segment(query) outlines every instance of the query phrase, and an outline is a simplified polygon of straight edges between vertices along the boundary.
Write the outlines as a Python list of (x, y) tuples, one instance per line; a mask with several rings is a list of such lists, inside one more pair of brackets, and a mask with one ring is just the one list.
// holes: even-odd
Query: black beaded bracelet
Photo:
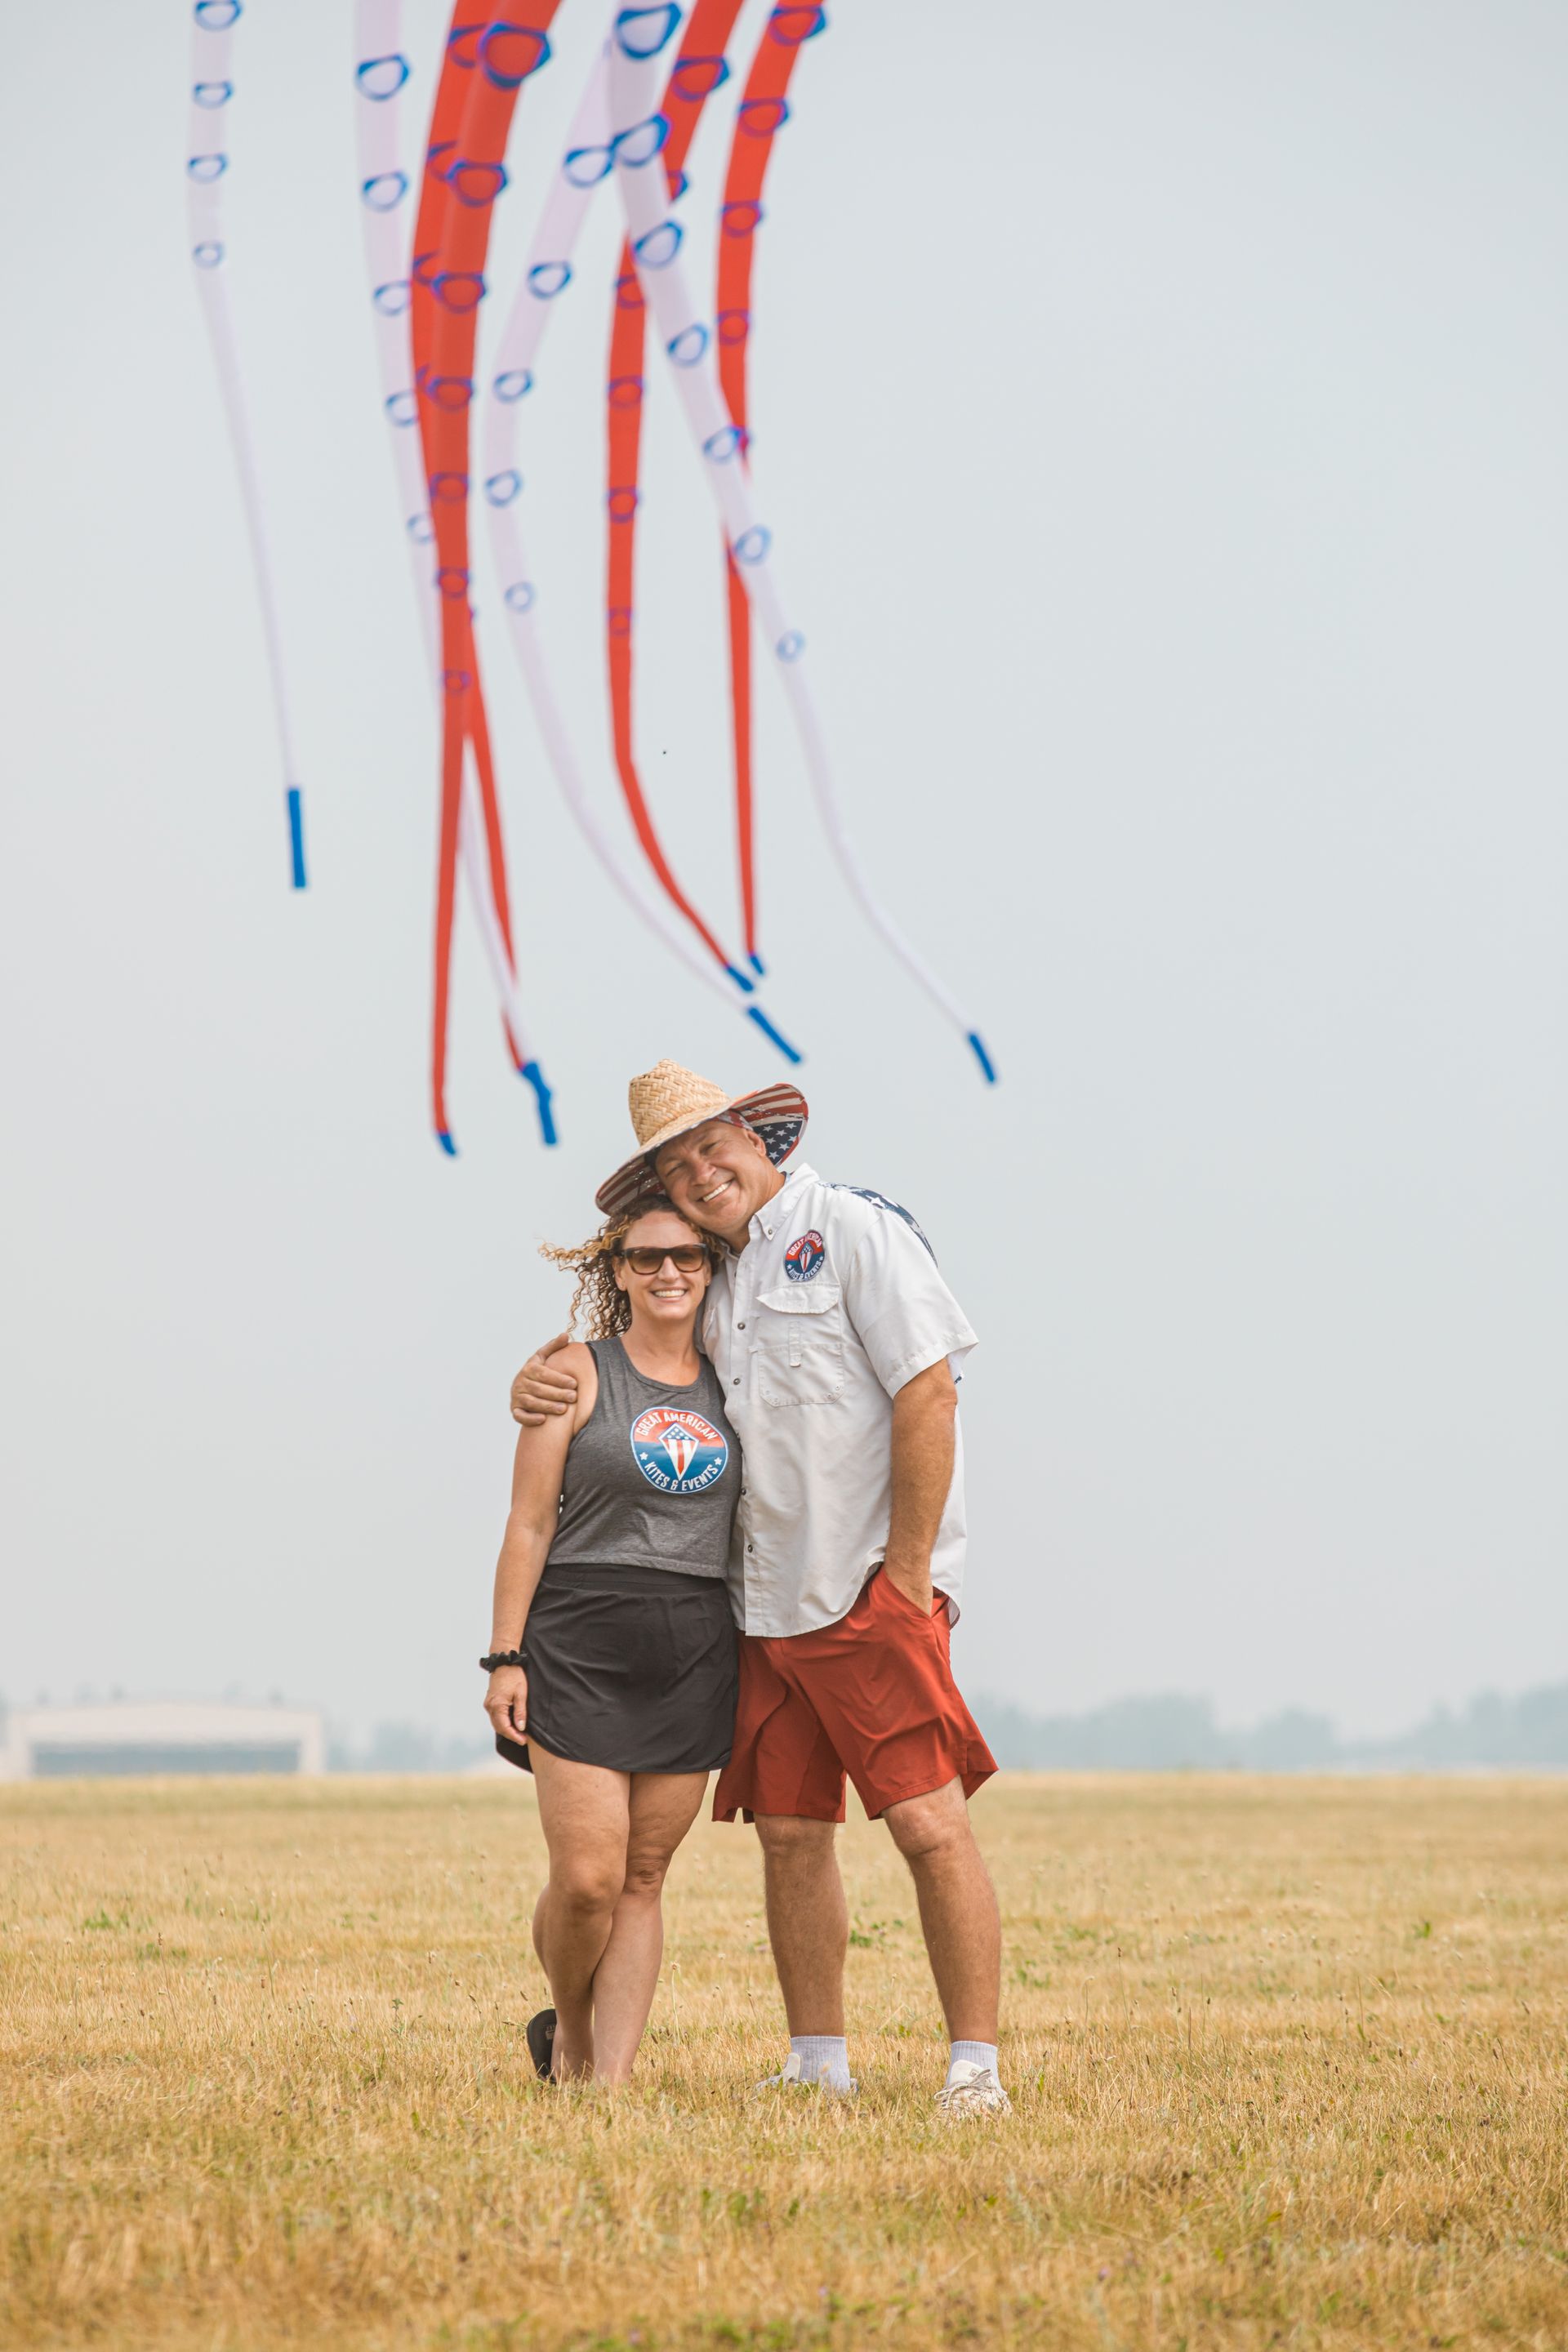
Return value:
[(489, 1674), (503, 1666), (523, 1666), (524, 1661), (521, 1650), (514, 1650), (494, 1653), (479, 1657), (479, 1665)]

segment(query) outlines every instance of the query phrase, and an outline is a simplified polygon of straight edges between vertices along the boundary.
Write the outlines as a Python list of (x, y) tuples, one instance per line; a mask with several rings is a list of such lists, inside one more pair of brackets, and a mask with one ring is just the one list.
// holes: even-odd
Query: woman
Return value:
[(551, 1866), (531, 1930), (554, 2003), (529, 2023), (529, 2045), (539, 2072), (559, 2080), (627, 2081), (651, 2005), (662, 1951), (661, 1887), (666, 1872), (702, 1800), (708, 1774), (729, 1760), (736, 1700), (736, 1648), (726, 1576), (741, 1460), (715, 1372), (696, 1349), (695, 1328), (712, 1273), (710, 1241), (659, 1197), (611, 1222), (580, 1250), (544, 1252), (579, 1273), (573, 1316), (585, 1307), (589, 1339), (561, 1351), (580, 1383), (574, 1412), (521, 1431), (516, 1450), (511, 1508), (497, 1567), (487, 1709), (501, 1753), (534, 1774)]

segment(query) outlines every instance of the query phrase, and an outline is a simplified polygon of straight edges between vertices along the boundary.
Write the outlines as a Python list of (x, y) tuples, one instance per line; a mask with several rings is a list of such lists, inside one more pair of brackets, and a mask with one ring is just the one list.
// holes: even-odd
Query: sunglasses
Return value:
[(644, 1276), (657, 1275), (668, 1261), (683, 1274), (694, 1274), (709, 1262), (709, 1253), (704, 1246), (696, 1244), (668, 1248), (647, 1246), (617, 1249), (615, 1255), (626, 1262), (636, 1274)]

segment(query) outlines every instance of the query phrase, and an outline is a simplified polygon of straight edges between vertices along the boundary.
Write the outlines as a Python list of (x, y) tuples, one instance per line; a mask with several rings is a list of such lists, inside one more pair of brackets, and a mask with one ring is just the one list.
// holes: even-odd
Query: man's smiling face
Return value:
[(784, 1179), (771, 1162), (762, 1139), (752, 1130), (726, 1119), (713, 1119), (663, 1146), (655, 1156), (654, 1171), (666, 1194), (682, 1214), (736, 1245), (743, 1245), (751, 1218), (782, 1186)]

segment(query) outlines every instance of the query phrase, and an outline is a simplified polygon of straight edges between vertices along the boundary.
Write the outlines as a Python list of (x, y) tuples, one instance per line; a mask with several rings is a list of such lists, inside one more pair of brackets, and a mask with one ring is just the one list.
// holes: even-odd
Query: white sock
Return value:
[(791, 2035), (790, 2051), (799, 2059), (801, 2083), (821, 2083), (833, 2090), (848, 2091), (851, 2081), (848, 2070), (846, 2038), (820, 2035)]
[(947, 2084), (952, 2085), (957, 2067), (963, 2063), (971, 2063), (989, 2070), (999, 2082), (997, 2045), (973, 2041), (955, 2041), (952, 2043)]

